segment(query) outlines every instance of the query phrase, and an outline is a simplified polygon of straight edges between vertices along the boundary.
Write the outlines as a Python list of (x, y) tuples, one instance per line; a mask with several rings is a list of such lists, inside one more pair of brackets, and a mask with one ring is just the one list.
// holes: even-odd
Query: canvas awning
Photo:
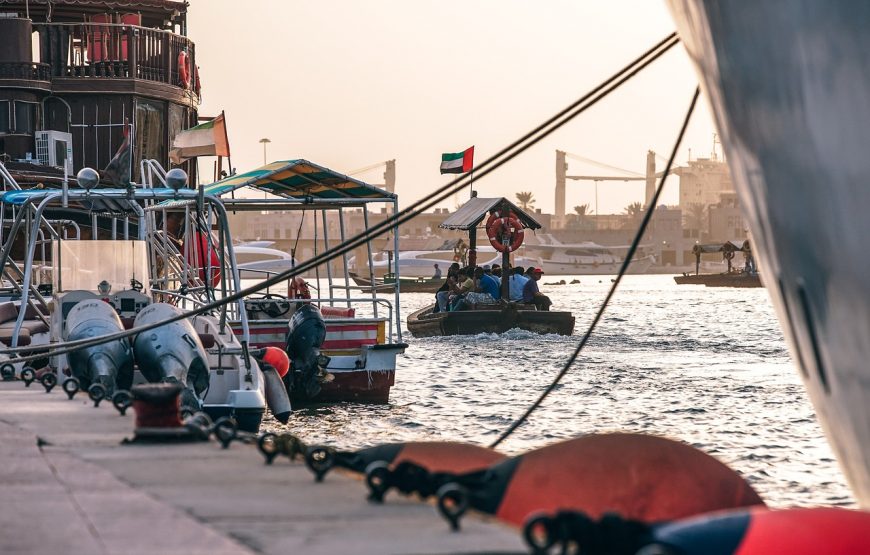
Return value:
[(397, 195), (303, 159), (296, 160), (277, 161), (253, 170), (232, 176), (206, 186), (205, 193), (217, 196), (221, 196), (244, 187), (251, 188), (287, 199), (305, 200), (358, 199), (393, 201)]
[(527, 229), (537, 230), (543, 227), (535, 219), (504, 197), (492, 198), (484, 198), (474, 197), (467, 202), (444, 220), (438, 227), (451, 230), (469, 230), (478, 226), (488, 215), (490, 211), (496, 209), (505, 203), (508, 209), (515, 214)]

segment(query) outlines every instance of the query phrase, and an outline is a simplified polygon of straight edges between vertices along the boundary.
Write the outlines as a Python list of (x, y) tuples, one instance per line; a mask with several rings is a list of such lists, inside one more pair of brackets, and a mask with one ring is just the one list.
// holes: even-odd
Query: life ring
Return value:
[(487, 220), (486, 227), (487, 235), (493, 247), (500, 252), (514, 252), (522, 245), (524, 238), (524, 229), (523, 225), (515, 215), (510, 212), (507, 216), (501, 217), (499, 211), (492, 212)]
[(289, 298), (294, 299), (311, 299), (311, 293), (307, 283), (306, 283), (302, 277), (297, 276), (290, 279), (288, 294)]
[(185, 88), (189, 88), (191, 83), (191, 76), (187, 51), (182, 50), (179, 53), (177, 60), (179, 78), (184, 87)]

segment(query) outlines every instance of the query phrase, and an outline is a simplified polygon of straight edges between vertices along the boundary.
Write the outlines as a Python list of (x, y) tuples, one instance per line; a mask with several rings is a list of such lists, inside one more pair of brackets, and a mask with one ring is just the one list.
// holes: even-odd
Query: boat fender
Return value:
[(279, 376), (283, 378), (288, 373), (290, 366), (289, 358), (286, 352), (279, 348), (270, 346), (265, 348), (262, 357), (263, 362), (273, 367), (277, 372)]
[(471, 507), (519, 527), (533, 514), (543, 511), (571, 510), (582, 511), (592, 518), (599, 518), (606, 512), (616, 512), (625, 518), (647, 522), (669, 521), (716, 510), (763, 505), (762, 499), (742, 477), (718, 460), (690, 446), (664, 438), (642, 434), (613, 433), (589, 435), (557, 443), (499, 462), (480, 475), (457, 475), (457, 483), (467, 489)]
[(521, 246), (524, 240), (524, 226), (514, 214), (510, 213), (502, 218), (497, 210), (489, 215), (486, 225), (487, 235), (493, 247), (500, 252), (514, 252)]
[(791, 555), (807, 555), (821, 553), (828, 555), (844, 555), (870, 552), (870, 512), (829, 507), (814, 508), (797, 508), (781, 510), (745, 509), (705, 515), (661, 525), (654, 528), (652, 542), (637, 553), (696, 555), (714, 553), (724, 555), (757, 555), (773, 553), (787, 553)]
[[(217, 287), (220, 283), (222, 278), (221, 273), (221, 262), (220, 257), (214, 247), (209, 244), (209, 239), (207, 234), (198, 231), (194, 233), (195, 239), (195, 244), (192, 249), (187, 245), (186, 239), (182, 246), (182, 251), (185, 255), (186, 262), (192, 266), (199, 266), (198, 271), (198, 276), (201, 281), (206, 282), (206, 265), (209, 269), (211, 287)], [(208, 254), (208, 261), (206, 261), (206, 254)], [(195, 247), (196, 253), (192, 252)]]
[(194, 81), (194, 85), (193, 88), (196, 95), (201, 100), (201, 84), (199, 72), (199, 67), (197, 64), (194, 68), (194, 73), (193, 77)]
[(183, 50), (178, 53), (177, 62), (179, 78), (184, 87), (185, 88), (189, 88), (191, 83), (191, 78), (188, 53), (184, 50)]
[(265, 362), (261, 366), (261, 370), (264, 377), (266, 400), (269, 408), (275, 418), (283, 424), (287, 423), (290, 417), (292, 410), (291, 404), (288, 393), (283, 381), (276, 368)]

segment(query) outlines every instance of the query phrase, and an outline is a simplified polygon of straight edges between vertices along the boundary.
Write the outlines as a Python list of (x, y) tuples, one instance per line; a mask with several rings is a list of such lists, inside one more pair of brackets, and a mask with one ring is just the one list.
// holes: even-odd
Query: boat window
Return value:
[(36, 104), (30, 102), (14, 101), (14, 108), (15, 115), (14, 122), (14, 129), (17, 134), (33, 134), (36, 126)]
[[(52, 242), (53, 260), (59, 260), (59, 264), (54, 267), (53, 286), (55, 291), (82, 290), (98, 293), (98, 285), (104, 280), (110, 284), (112, 293), (131, 289), (132, 279), (139, 282), (144, 286), (143, 293), (147, 294), (149, 281), (149, 270), (146, 242), (135, 240), (124, 241), (112, 240), (94, 240), (90, 241), (70, 241)], [(58, 254), (58, 243), (61, 249)], [(93, 262), (100, 261), (99, 265)]]
[(0, 101), (0, 133), (10, 133), (10, 101)]

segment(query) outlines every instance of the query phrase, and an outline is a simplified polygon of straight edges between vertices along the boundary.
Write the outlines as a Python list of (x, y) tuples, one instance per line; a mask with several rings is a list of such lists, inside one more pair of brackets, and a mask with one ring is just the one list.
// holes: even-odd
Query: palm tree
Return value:
[(580, 220), (583, 220), (586, 216), (590, 214), (590, 208), (589, 204), (583, 204), (574, 207), (574, 210), (578, 216)]
[(633, 202), (625, 207), (624, 212), (627, 217), (623, 222), (623, 227), (628, 229), (637, 227), (639, 218), (640, 219), (643, 212), (643, 204), (640, 202)]
[(684, 228), (701, 231), (705, 231), (707, 227), (707, 207), (700, 203), (691, 203), (683, 216), (683, 222)]
[(534, 209), (534, 205), (535, 201), (532, 192), (519, 192), (515, 194), (520, 206), (524, 210), (529, 210)]

